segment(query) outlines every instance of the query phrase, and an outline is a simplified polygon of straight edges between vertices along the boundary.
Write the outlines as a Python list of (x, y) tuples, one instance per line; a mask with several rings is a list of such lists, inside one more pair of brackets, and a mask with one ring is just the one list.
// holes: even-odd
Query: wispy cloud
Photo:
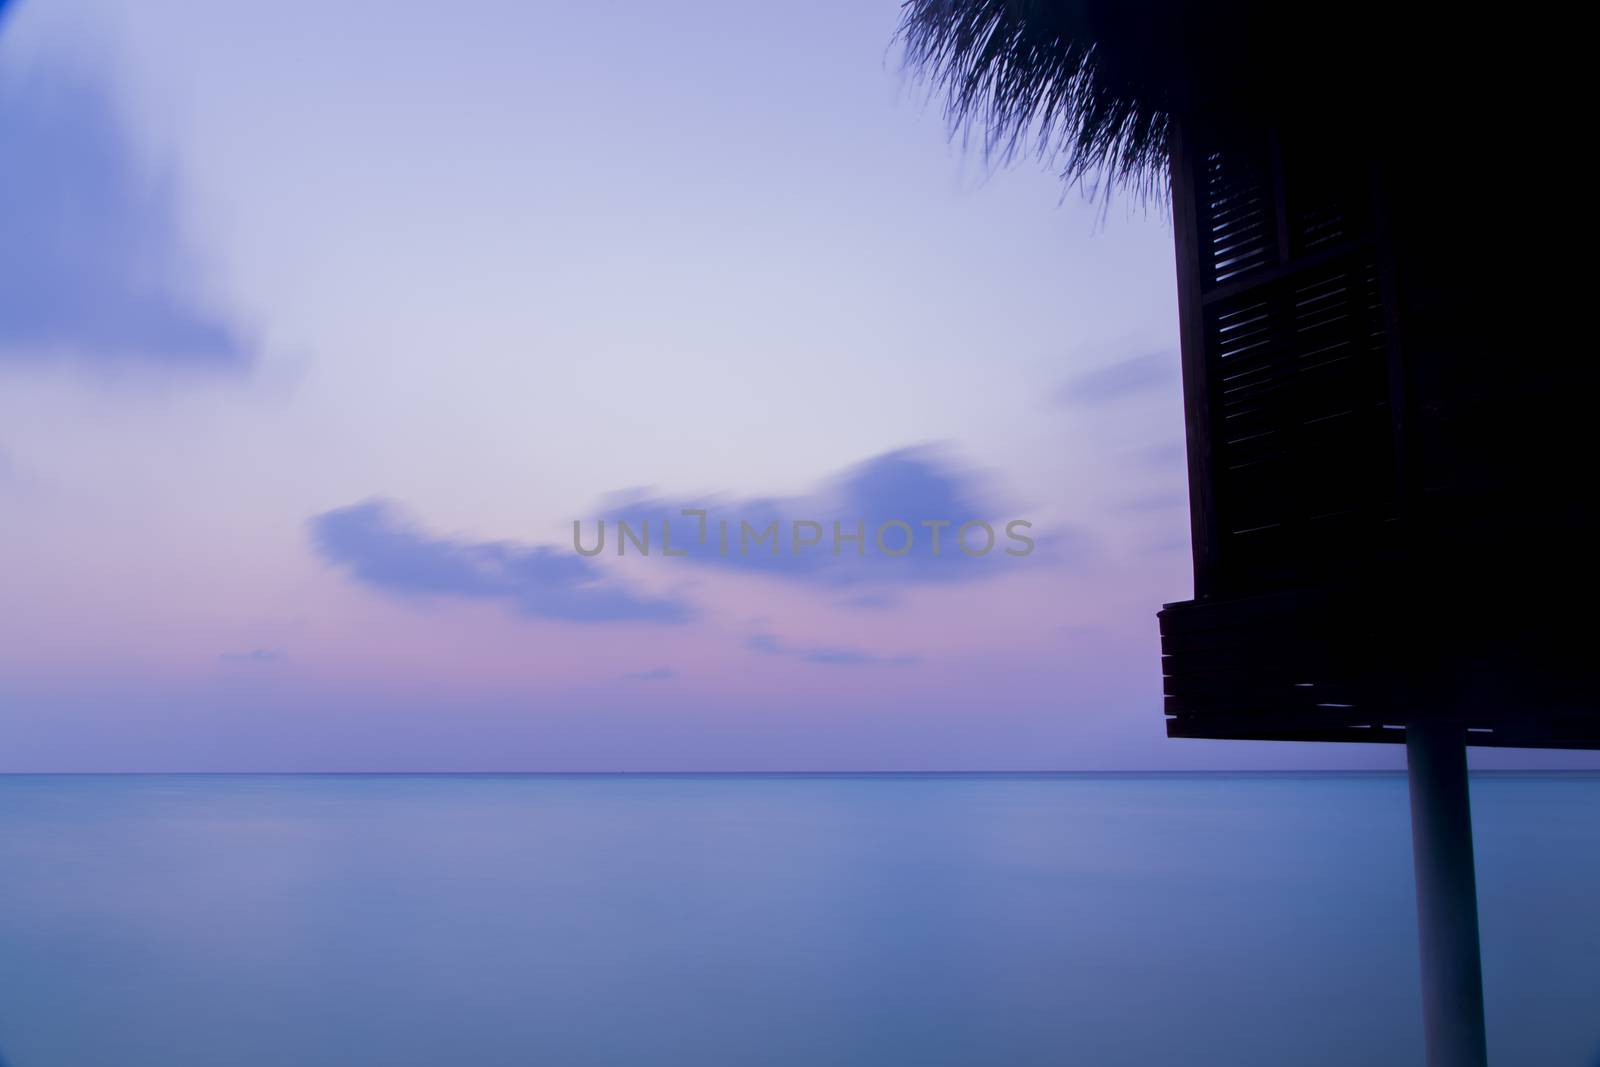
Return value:
[(376, 499), (317, 515), (309, 522), (314, 546), (325, 561), (346, 569), (358, 582), (395, 595), (501, 601), (524, 616), (583, 622), (639, 621), (676, 624), (690, 618), (690, 606), (682, 600), (644, 596), (604, 579), (596, 566), (571, 551), (547, 546), (527, 546), (507, 541), (471, 541), (431, 536), (406, 519), (392, 502)]
[[(1007, 521), (992, 501), (998, 494), (985, 478), (959, 466), (932, 447), (890, 452), (855, 465), (811, 494), (778, 498), (666, 498), (636, 492), (612, 496), (599, 508), (609, 527), (608, 555), (616, 552), (618, 519), (639, 534), (649, 525), (651, 552), (663, 566), (700, 565), (803, 582), (840, 595), (840, 607), (880, 611), (898, 604), (892, 587), (997, 577), (1027, 563), (1019, 541), (1007, 538)], [(585, 622), (622, 621), (683, 622), (693, 614), (687, 600), (643, 595), (605, 578), (601, 568), (572, 544), (544, 545), (442, 538), (417, 528), (392, 501), (375, 499), (312, 517), (310, 525), (314, 547), (325, 561), (345, 569), (360, 583), (397, 595), (498, 600), (527, 616)], [(1017, 533), (1032, 538), (1039, 550), (1034, 560), (1071, 561), (1089, 554), (1089, 537), (1077, 528), (1029, 529)], [(919, 547), (901, 556), (884, 552), (874, 544), (877, 528), (891, 518), (909, 525)], [(958, 532), (965, 521), (987, 520), (994, 546), (982, 557), (962, 551)], [(880, 662), (849, 649), (816, 648), (795, 652), (818, 663)], [(812, 524), (821, 542), (795, 552), (791, 536), (796, 520)], [(833, 550), (834, 520), (851, 536), (859, 530), (867, 542)], [(753, 532), (776, 528), (774, 540), (739, 549), (746, 524)], [(670, 520), (674, 550), (688, 553), (682, 558), (663, 559), (662, 525)], [(943, 521), (940, 551), (933, 553), (927, 519)], [(579, 542), (592, 549), (600, 519), (586, 521), (587, 534)], [(682, 511), (705, 509), (705, 540), (699, 540), (700, 520)], [(889, 548), (900, 548), (905, 530), (890, 530)], [(725, 527), (731, 548), (723, 555), (719, 543)], [(974, 531), (969, 542), (981, 546), (987, 535)]]
[(625, 680), (647, 682), (667, 681), (676, 678), (676, 672), (670, 666), (660, 666), (652, 669), (627, 673), (622, 676)]
[(250, 357), (232, 321), (199, 297), (198, 275), (185, 244), (171, 184), (146, 174), (118, 114), (104, 90), (93, 80), (56, 65), (21, 71), (0, 69), (0, 159), (3, 163), (0, 227), (5, 247), (0, 266), (0, 361), (36, 360), (66, 355), (98, 365), (131, 364), (187, 369), (226, 370), (246, 367)]
[[(1004, 514), (997, 482), (979, 471), (962, 466), (937, 447), (919, 446), (885, 453), (852, 466), (810, 493), (784, 497), (748, 498), (711, 495), (699, 498), (661, 497), (639, 492), (612, 495), (603, 501), (595, 518), (583, 524), (586, 548), (596, 546), (599, 518), (610, 520), (608, 551), (615, 551), (619, 518), (636, 531), (649, 524), (659, 555), (663, 524), (669, 524), (673, 551), (685, 553), (684, 562), (834, 587), (911, 585), (997, 577), (1015, 566), (1074, 555), (1086, 550), (1087, 540), (1074, 530), (1043, 531), (1027, 524), (1026, 516)], [(1040, 551), (1007, 535), (1007, 524), (1022, 519), (1014, 533), (1031, 539)], [(881, 599), (864, 599), (859, 607), (882, 607)], [(704, 510), (704, 518), (684, 514), (684, 510)], [(817, 540), (797, 548), (797, 536)], [(963, 524), (976, 524), (963, 535)]]
[(218, 658), (221, 662), (233, 664), (269, 664), (283, 662), (287, 657), (281, 650), (258, 648), (247, 651), (222, 653)]
[(1078, 375), (1063, 383), (1056, 393), (1057, 403), (1073, 406), (1091, 406), (1116, 401), (1161, 387), (1176, 379), (1179, 369), (1178, 356), (1171, 352), (1162, 352), (1123, 360)]
[(761, 654), (796, 658), (811, 663), (833, 666), (908, 666), (920, 662), (922, 657), (914, 655), (900, 655), (886, 656), (851, 646), (829, 645), (796, 645), (788, 643), (769, 633), (757, 633), (747, 639), (746, 647)]
[(899, 597), (887, 592), (876, 591), (863, 593), (846, 598), (840, 602), (843, 607), (857, 609), (885, 611), (898, 607), (901, 602)]

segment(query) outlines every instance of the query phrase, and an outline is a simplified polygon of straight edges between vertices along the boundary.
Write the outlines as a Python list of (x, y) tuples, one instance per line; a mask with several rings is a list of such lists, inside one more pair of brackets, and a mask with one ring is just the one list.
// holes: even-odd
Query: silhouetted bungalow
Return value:
[(1571, 59), (1511, 20), (1437, 15), (1367, 2), (1313, 7), (1261, 2), (1210, 4), (1140, 0), (910, 0), (900, 29), (910, 65), (947, 91), (952, 122), (983, 125), (989, 150), (1062, 159), (1067, 180), (1170, 199), (1175, 233), (1196, 596), (1159, 612), (1169, 736), (1409, 743), (1432, 1063), (1482, 1063), (1482, 1021), (1463, 744), (1600, 749), (1600, 714), (1588, 651), (1595, 600), (1589, 355), (1573, 356), (1586, 297), (1559, 283), (1563, 249), (1554, 204), (1535, 216), (1554, 148), (1570, 143), (1576, 128)]

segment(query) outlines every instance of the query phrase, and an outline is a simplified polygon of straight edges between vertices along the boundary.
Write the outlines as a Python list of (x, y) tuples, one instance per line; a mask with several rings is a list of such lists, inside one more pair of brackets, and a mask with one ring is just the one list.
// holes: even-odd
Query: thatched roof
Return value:
[(1285, 120), (1324, 125), (1330, 138), (1352, 133), (1380, 139), (1404, 109), (1434, 107), (1443, 93), (1461, 94), (1460, 72), (1445, 69), (1449, 63), (1485, 70), (1483, 53), (1458, 39), (1462, 20), (1447, 24), (1414, 9), (1401, 14), (1372, 0), (1304, 7), (1277, 0), (1239, 0), (1209, 4), (1193, 0), (906, 0), (898, 36), (908, 70), (942, 94), (954, 130), (980, 129), (987, 150), (1004, 158), (1026, 151), (1059, 162), (1068, 181), (1123, 186), (1148, 195), (1165, 189), (1168, 139), (1174, 118), (1195, 119), (1215, 131), (1249, 133)]

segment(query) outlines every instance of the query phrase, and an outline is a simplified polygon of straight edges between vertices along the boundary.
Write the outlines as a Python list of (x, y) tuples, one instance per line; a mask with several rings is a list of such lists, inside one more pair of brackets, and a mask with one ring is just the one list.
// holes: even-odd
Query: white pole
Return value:
[(1420, 942), (1427, 1067), (1487, 1067), (1477, 903), (1464, 727), (1449, 723), (1414, 723), (1408, 727), (1406, 740)]

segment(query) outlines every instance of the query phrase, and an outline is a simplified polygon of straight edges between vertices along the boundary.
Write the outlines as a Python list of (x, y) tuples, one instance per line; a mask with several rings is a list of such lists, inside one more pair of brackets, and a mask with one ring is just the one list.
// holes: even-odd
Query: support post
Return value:
[(1420, 945), (1427, 1067), (1485, 1067), (1487, 1061), (1478, 919), (1464, 728), (1459, 723), (1410, 723), (1406, 739)]

